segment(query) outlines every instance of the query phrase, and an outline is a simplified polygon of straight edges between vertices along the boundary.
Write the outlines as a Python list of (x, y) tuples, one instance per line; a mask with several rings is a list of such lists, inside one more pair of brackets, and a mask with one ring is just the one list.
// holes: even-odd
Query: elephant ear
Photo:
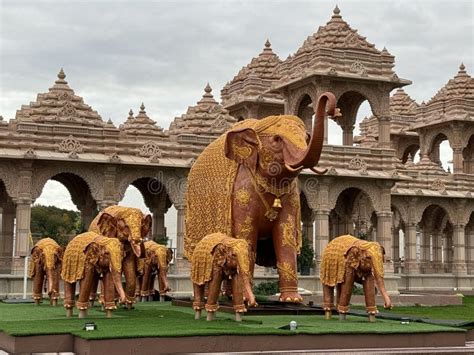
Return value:
[(250, 128), (243, 128), (228, 132), (226, 136), (225, 145), (225, 156), (230, 159), (235, 161), (239, 164), (242, 164), (255, 171), (257, 163), (259, 140), (255, 131)]
[(36, 245), (31, 251), (31, 260), (34, 262), (39, 262), (41, 257), (41, 251)]
[(97, 224), (99, 228), (100, 234), (106, 237), (113, 238), (117, 236), (118, 227), (117, 224), (117, 219), (108, 213), (107, 212), (103, 212), (99, 219)]
[(98, 244), (94, 242), (90, 244), (89, 244), (84, 251), (84, 254), (86, 254), (86, 263), (88, 263), (94, 265), (98, 262), (100, 254), (100, 248)]
[(357, 247), (351, 247), (346, 253), (345, 255), (346, 259), (346, 265), (353, 269), (357, 269), (360, 265), (361, 253), (360, 249)]
[(225, 265), (227, 257), (227, 249), (224, 245), (220, 244), (219, 244), (214, 248), (213, 253), (213, 257), (214, 265), (216, 265), (220, 267), (222, 267)]
[(148, 214), (143, 218), (141, 226), (141, 234), (142, 238), (143, 238), (147, 237), (150, 232), (152, 225), (152, 218), (150, 214)]

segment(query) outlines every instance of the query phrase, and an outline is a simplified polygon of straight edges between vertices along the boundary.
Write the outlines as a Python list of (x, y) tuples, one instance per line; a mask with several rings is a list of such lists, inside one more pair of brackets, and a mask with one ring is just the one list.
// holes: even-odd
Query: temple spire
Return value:
[(338, 6), (339, 5), (336, 5), (333, 11), (332, 19), (342, 19), (342, 16), (340, 14), (340, 10)]
[(208, 82), (206, 86), (204, 89), (205, 93), (203, 94), (202, 98), (198, 103), (198, 105), (205, 104), (210, 105), (208, 104), (214, 105), (218, 104), (217, 103), (213, 97), (212, 93), (212, 89), (209, 83)]

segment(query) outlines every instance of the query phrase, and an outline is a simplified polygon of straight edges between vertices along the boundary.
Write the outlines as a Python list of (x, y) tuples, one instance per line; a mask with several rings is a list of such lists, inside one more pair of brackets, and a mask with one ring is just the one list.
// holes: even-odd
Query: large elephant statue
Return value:
[(362, 240), (350, 235), (345, 235), (336, 238), (329, 243), (323, 252), (320, 269), (320, 279), (323, 286), (323, 307), (325, 311), (326, 319), (330, 319), (332, 310), (334, 307), (334, 288), (336, 288), (337, 294), (337, 310), (340, 315), (340, 319), (344, 319), (349, 310), (349, 306), (353, 288), (354, 282), (362, 284), (365, 296), (366, 310), (369, 315), (369, 321), (375, 321), (375, 315), (377, 311), (375, 299), (375, 286), (379, 290), (383, 297), (385, 302), (384, 307), (388, 309), (392, 307), (391, 301), (384, 286), (384, 269), (383, 265), (385, 252), (382, 246), (376, 242), (370, 242)]
[[(191, 263), (191, 279), (193, 283), (194, 296), (193, 307), (195, 311), (195, 319), (200, 319), (202, 309), (205, 308), (207, 312), (207, 320), (210, 321), (214, 319), (218, 306), (218, 299), (221, 292), (221, 284), (224, 279), (230, 280), (232, 291), (232, 298), (235, 315), (237, 321), (241, 321), (242, 313), (246, 312), (246, 308), (244, 302), (244, 294), (248, 296), (247, 301), (249, 306), (256, 306), (256, 302), (251, 287), (249, 248), (247, 241), (240, 239), (231, 238), (221, 233), (217, 233), (206, 236), (198, 243), (195, 249)], [(204, 307), (205, 286), (208, 286), (207, 302)]]
[(137, 273), (136, 267), (137, 263), (137, 258), (144, 257), (145, 252), (143, 243), (145, 237), (150, 233), (152, 220), (151, 215), (144, 215), (140, 209), (114, 205), (106, 208), (99, 213), (91, 223), (89, 230), (110, 238), (117, 238), (122, 244), (125, 252), (122, 264), (122, 268), (125, 278), (126, 284), (125, 288), (127, 299), (127, 304), (130, 309), (135, 302), (135, 296)]
[(29, 268), (29, 278), (33, 278), (33, 298), (36, 305), (40, 305), (42, 298), (42, 291), (45, 280), (47, 283), (47, 293), (49, 297), (51, 305), (56, 306), (59, 296), (59, 283), (61, 270), (61, 266), (64, 249), (54, 240), (50, 238), (43, 238), (37, 242), (31, 251), (31, 256)]
[(141, 298), (142, 301), (152, 300), (154, 293), (154, 281), (156, 276), (158, 275), (160, 300), (164, 300), (164, 295), (171, 290), (168, 283), (167, 274), (170, 263), (173, 257), (173, 253), (171, 249), (166, 247), (151, 240), (144, 242), (145, 252), (145, 258), (139, 258), (137, 268), (138, 275), (137, 280), (137, 288), (136, 295)]
[(67, 246), (64, 255), (61, 276), (64, 281), (64, 306), (66, 309), (68, 318), (72, 316), (72, 310), (74, 306), (76, 283), (80, 280), (80, 288), (76, 306), (79, 310), (79, 318), (83, 318), (87, 316), (87, 311), (89, 307), (89, 298), (94, 286), (102, 274), (103, 287), (103, 293), (104, 301), (103, 305), (108, 318), (112, 316), (112, 311), (116, 309), (115, 298), (116, 290), (122, 303), (126, 303), (126, 297), (125, 292), (122, 286), (121, 277), (122, 260), (124, 252), (123, 247), (118, 239), (105, 237), (94, 232), (86, 232), (75, 237)]
[(317, 100), (316, 119), (311, 137), (307, 134), (303, 121), (295, 116), (284, 115), (267, 117), (259, 120), (248, 119), (238, 123), (206, 148), (194, 163), (188, 177), (184, 253), (190, 261), (197, 243), (206, 235), (219, 232), (235, 238), (247, 240), (252, 248), (251, 275), (256, 264), (277, 267), (279, 275), (280, 301), (287, 302), (301, 302), (302, 299), (297, 290), (298, 282), (296, 262), (301, 245), (300, 210), (300, 200), (296, 177), (304, 168), (309, 168), (319, 174), (326, 172), (315, 167), (319, 161), (324, 137), (324, 121), (326, 112), (334, 117), (338, 115), (335, 98), (332, 93), (325, 93)]

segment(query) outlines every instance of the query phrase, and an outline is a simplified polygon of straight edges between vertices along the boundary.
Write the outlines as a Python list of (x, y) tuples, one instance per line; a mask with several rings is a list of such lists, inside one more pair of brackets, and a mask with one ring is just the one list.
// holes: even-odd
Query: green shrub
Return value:
[(279, 285), (278, 281), (265, 281), (267, 282), (262, 282), (258, 284), (253, 287), (253, 291), (255, 295), (264, 295), (262, 296), (269, 295), (273, 295), (279, 292)]
[(302, 236), (302, 244), (300, 253), (297, 258), (297, 266), (299, 271), (303, 274), (309, 274), (309, 269), (314, 266), (314, 251), (312, 246), (306, 236)]

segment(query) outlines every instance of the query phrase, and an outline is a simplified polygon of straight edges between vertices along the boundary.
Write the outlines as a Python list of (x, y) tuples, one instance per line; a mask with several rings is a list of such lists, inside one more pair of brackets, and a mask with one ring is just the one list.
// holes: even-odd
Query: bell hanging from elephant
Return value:
[(336, 302), (341, 321), (345, 319), (346, 315), (349, 311), (349, 306), (353, 288), (354, 282), (362, 284), (365, 296), (366, 310), (369, 316), (369, 321), (375, 321), (375, 317), (377, 310), (375, 299), (375, 286), (384, 298), (384, 307), (388, 309), (392, 308), (392, 304), (384, 285), (384, 248), (376, 242), (370, 242), (362, 240), (350, 235), (345, 235), (336, 238), (329, 242), (322, 255), (320, 270), (320, 279), (323, 286), (323, 308), (325, 312), (326, 319), (331, 318), (331, 314), (334, 307), (334, 288), (336, 288), (337, 294)]
[(324, 121), (326, 113), (334, 117), (338, 116), (335, 96), (328, 92), (321, 95), (318, 101), (316, 111), (316, 119), (311, 137), (307, 133), (303, 122), (299, 117), (289, 115), (271, 116), (260, 120), (247, 119), (234, 125), (230, 130), (208, 146), (201, 154), (193, 165), (188, 177), (184, 254), (191, 261), (196, 246), (204, 236), (215, 233), (222, 233), (231, 237), (246, 240), (251, 247), (250, 275), (253, 275), (255, 263), (259, 265), (277, 267), (279, 275), (280, 301), (297, 303), (303, 301), (297, 290), (298, 282), (296, 260), (301, 246), (300, 209), (300, 200), (296, 177), (304, 168), (308, 168), (319, 174), (326, 172), (316, 167), (320, 157), (324, 138)]
[(56, 241), (51, 238), (43, 238), (35, 244), (31, 251), (31, 257), (29, 267), (29, 278), (33, 279), (33, 291), (32, 295), (36, 305), (40, 305), (42, 298), (42, 293), (43, 285), (45, 282), (47, 286), (46, 288), (50, 301), (51, 305), (56, 306), (59, 296), (59, 284), (63, 254), (64, 250)]

